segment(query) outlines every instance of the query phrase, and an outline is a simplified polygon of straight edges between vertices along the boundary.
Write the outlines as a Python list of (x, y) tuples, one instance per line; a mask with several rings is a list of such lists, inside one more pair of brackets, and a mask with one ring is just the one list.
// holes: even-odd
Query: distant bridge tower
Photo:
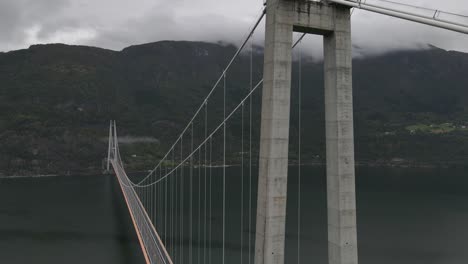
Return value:
[(287, 182), (291, 81), (293, 31), (322, 35), (324, 39), (324, 63), (327, 177), (328, 223), (328, 248), (330, 264), (358, 264), (357, 248), (354, 147), (352, 91), (352, 65), (350, 11), (349, 7), (323, 1), (319, 2), (299, 0), (267, 0), (267, 7), (264, 70), (264, 80), (262, 104), (258, 199), (255, 259), (255, 264), (284, 264)]
[(108, 145), (108, 153), (106, 161), (106, 168), (105, 172), (108, 173), (110, 173), (111, 157), (112, 151), (114, 150), (113, 141), (113, 122), (111, 119), (109, 128)]

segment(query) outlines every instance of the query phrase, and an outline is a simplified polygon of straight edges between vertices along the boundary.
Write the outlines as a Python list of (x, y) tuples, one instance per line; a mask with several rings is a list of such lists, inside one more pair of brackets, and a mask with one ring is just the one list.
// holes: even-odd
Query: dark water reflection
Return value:
[[(453, 264), (468, 263), (468, 245), (465, 241), (468, 236), (468, 179), (464, 169), (423, 169), (357, 168), (357, 187), (359, 264)], [(301, 245), (300, 249), (301, 263), (327, 264), (327, 234), (326, 183), (325, 168), (315, 167), (302, 167), (302, 176)], [(248, 172), (244, 171), (244, 184), (242, 189), (240, 176), (242, 175), (240, 168), (232, 167), (226, 170), (226, 264), (248, 263), (248, 234), (254, 235), (254, 230), (248, 230)], [(186, 233), (189, 228), (187, 219), (189, 199), (187, 181), (185, 181), (184, 222), (184, 235), (182, 244), (179, 239), (168, 245), (171, 256), (177, 260), (181, 258), (188, 259), (188, 247), (190, 243), (194, 247), (193, 254), (194, 263), (206, 263), (205, 256), (210, 256), (210, 251), (205, 251), (204, 234), (204, 199), (209, 190), (204, 189), (204, 169), (194, 171), (192, 200), (194, 213), (193, 220), (194, 235), (192, 243)], [(222, 168), (209, 169), (206, 175), (212, 174), (212, 209), (212, 263), (220, 263), (222, 258)], [(297, 228), (298, 216), (297, 211), (298, 167), (291, 167), (289, 171), (287, 222), (286, 263), (297, 263)], [(244, 223), (241, 227), (241, 195), (244, 191), (245, 196), (243, 214)], [(256, 186), (253, 186), (253, 214), (255, 214)], [(178, 183), (172, 178), (169, 184), (180, 184), (180, 174)], [(160, 228), (160, 233), (164, 239), (164, 228)], [(198, 211), (202, 216), (198, 225)], [(190, 172), (184, 171), (185, 179)], [(198, 198), (202, 205), (198, 209)], [(199, 229), (202, 235), (198, 237)], [(243, 240), (241, 247), (241, 235)]]
[(46, 264), (63, 263), (76, 264), (81, 263), (144, 263), (136, 236), (124, 202), (113, 177), (108, 176), (87, 176), (5, 179), (0, 179), (0, 263), (16, 264), (31, 263)]
[[(417, 169), (357, 168), (357, 188), (359, 263), (366, 264), (388, 264), (392, 263), (405, 264), (445, 264), (468, 263), (468, 244), (465, 240), (468, 236), (468, 176), (465, 169)], [(325, 168), (302, 168), (302, 213), (301, 259), (311, 263), (327, 263), (326, 202)], [(297, 196), (288, 200), (288, 236), (287, 257), (288, 263), (296, 263), (297, 257), (297, 205)], [(297, 192), (297, 177), (290, 177), (289, 194)], [(297, 174), (297, 169), (291, 168), (291, 175)]]
[[(0, 179), (0, 263), (144, 263), (128, 213), (115, 180), (110, 176), (69, 177)], [(357, 193), (359, 256), (361, 264), (455, 264), (468, 263), (468, 179), (464, 169), (413, 169), (357, 168)], [(327, 264), (326, 180), (324, 168), (302, 167), (301, 263)], [(240, 254), (242, 249), (243, 263), (248, 263), (248, 199), (244, 199), (244, 224), (241, 230), (240, 217), (242, 192), (239, 168), (229, 168), (227, 172), (226, 221), (226, 263), (240, 263)], [(297, 263), (297, 167), (291, 167), (289, 181), (286, 263)], [(212, 263), (218, 263), (221, 258), (221, 223), (222, 215), (221, 168), (211, 170), (213, 176), (212, 225), (213, 234), (212, 249)], [(184, 236), (181, 244), (184, 248), (184, 258), (186, 261), (190, 242), (194, 247), (194, 263), (207, 263), (203, 257), (211, 251), (203, 251), (204, 243), (194, 232), (192, 243), (188, 236)], [(194, 211), (198, 211), (198, 179), (196, 170), (193, 179), (194, 188), (193, 195)], [(184, 229), (188, 230), (187, 215), (189, 198), (186, 191), (184, 211)], [(200, 198), (203, 205), (205, 195), (202, 170)], [(254, 213), (256, 198), (256, 186), (253, 186), (253, 209)], [(244, 196), (248, 191), (248, 179), (244, 178)], [(198, 229), (197, 216), (195, 212), (193, 226), (194, 230)], [(177, 244), (170, 251), (177, 252)], [(244, 240), (242, 247), (240, 241), (241, 234)], [(164, 240), (164, 231), (159, 231)]]

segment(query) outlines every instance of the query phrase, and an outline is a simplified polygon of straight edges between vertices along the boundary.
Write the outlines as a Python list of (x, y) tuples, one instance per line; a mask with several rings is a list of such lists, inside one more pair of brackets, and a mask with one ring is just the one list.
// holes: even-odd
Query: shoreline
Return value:
[[(355, 167), (360, 168), (366, 167), (371, 168), (402, 168), (439, 169), (444, 169), (462, 167), (468, 167), (468, 162), (445, 162), (433, 163), (425, 162), (403, 161), (382, 161), (364, 162), (360, 162), (356, 162)], [(48, 174), (34, 174), (22, 173), (22, 175), (2, 175), (0, 172), (0, 179), (11, 179), (34, 178), (47, 178), (54, 177), (77, 176), (89, 176), (106, 174), (106, 172), (99, 170), (94, 171), (70, 173), (72, 172)], [(301, 166), (320, 167), (326, 166), (326, 162), (304, 162), (300, 164)], [(241, 164), (233, 163), (225, 165), (225, 168), (242, 166)], [(213, 165), (211, 166), (200, 166), (203, 168), (223, 168), (223, 165)], [(129, 171), (126, 173), (148, 173), (148, 170), (136, 170), (134, 171)], [(298, 166), (298, 162), (292, 161), (288, 166)], [(257, 163), (252, 165), (257, 167)], [(113, 175), (113, 172), (109, 173)], [(198, 168), (199, 166), (194, 167)]]

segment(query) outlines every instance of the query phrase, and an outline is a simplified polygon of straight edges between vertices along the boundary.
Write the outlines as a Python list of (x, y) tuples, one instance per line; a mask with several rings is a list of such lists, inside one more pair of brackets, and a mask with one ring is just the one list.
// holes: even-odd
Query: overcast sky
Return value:
[[(59, 43), (90, 45), (116, 50), (132, 45), (163, 40), (198, 40), (214, 42), (221, 41), (238, 44), (260, 12), (263, 0), (0, 0), (0, 52), (24, 48), (37, 43)], [(430, 44), (449, 50), (456, 50), (468, 52), (468, 35), (461, 34), (358, 10), (353, 15), (353, 43), (355, 47), (355, 54), (374, 54), (397, 49), (420, 48)], [(468, 15), (468, 0), (395, 0), (402, 2)], [(321, 53), (321, 42), (319, 38), (311, 36), (301, 47), (317, 56)], [(258, 32), (255, 37), (259, 44), (263, 39), (263, 32)], [(468, 24), (468, 18), (457, 20)]]

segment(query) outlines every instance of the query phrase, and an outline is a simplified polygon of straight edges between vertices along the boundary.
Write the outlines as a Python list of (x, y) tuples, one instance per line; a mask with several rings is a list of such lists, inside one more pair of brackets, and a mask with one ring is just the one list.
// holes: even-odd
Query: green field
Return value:
[(419, 124), (411, 125), (406, 127), (407, 130), (413, 133), (425, 133), (438, 134), (442, 134), (449, 133), (456, 130), (468, 130), (468, 129), (459, 127), (456, 126), (451, 123), (444, 123), (442, 124), (433, 124), (429, 125), (425, 124)]

